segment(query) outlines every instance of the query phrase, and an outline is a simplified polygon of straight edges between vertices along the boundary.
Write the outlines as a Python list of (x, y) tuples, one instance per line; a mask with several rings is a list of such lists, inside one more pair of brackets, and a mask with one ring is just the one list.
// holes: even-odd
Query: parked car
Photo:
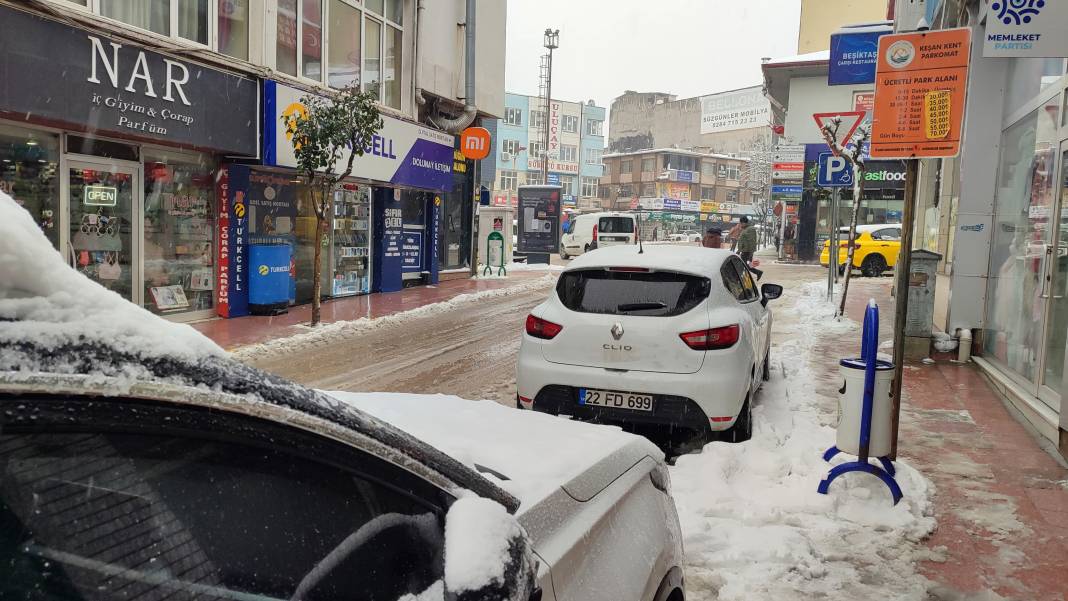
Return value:
[(609, 248), (577, 259), (562, 272), (554, 292), (528, 316), (519, 354), (517, 376), (518, 407), (595, 422), (618, 424), (629, 430), (649, 435), (670, 448), (699, 444), (716, 437), (739, 442), (752, 436), (752, 396), (768, 377), (772, 315), (766, 304), (782, 294), (782, 286), (766, 283), (759, 290), (744, 263), (730, 251), (687, 246), (645, 246), (644, 252), (628, 247)]
[[(867, 277), (877, 277), (895, 266), (900, 249), (901, 231), (901, 224), (866, 224), (857, 226), (856, 230), (857, 234), (852, 268), (859, 269)], [(839, 232), (839, 271), (844, 273), (844, 266), (848, 261), (849, 227), (842, 227)], [(826, 268), (829, 264), (829, 255), (830, 240), (823, 243), (819, 262)]]
[(563, 259), (579, 256), (596, 248), (619, 245), (637, 245), (637, 217), (631, 213), (620, 213), (604, 212), (573, 216), (562, 237), (560, 254)]
[[(519, 424), (512, 452), (532, 465), (563, 464), (567, 471), (541, 472), (537, 486), (501, 473), (500, 453), (470, 451), (456, 458), (343, 401), (237, 363), (201, 334), (136, 307), (69, 268), (26, 212), (0, 192), (0, 274), (0, 436), (0, 598), (116, 599), (120, 598), (317, 599), (392, 600), (412, 595), (463, 600), (682, 599), (681, 536), (661, 452), (641, 438), (595, 428), (573, 436), (565, 456), (554, 459), (544, 450), (545, 426)], [(508, 409), (514, 419), (536, 417)], [(619, 522), (640, 528), (640, 539)], [(420, 413), (434, 422), (432, 405)]]

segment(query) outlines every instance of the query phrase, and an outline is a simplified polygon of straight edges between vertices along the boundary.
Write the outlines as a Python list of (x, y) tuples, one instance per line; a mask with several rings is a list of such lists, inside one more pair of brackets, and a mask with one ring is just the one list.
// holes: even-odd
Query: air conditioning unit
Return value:
[(501, 157), (501, 161), (506, 163), (510, 162), (514, 159), (513, 158), (512, 154), (507, 152), (502, 152)]

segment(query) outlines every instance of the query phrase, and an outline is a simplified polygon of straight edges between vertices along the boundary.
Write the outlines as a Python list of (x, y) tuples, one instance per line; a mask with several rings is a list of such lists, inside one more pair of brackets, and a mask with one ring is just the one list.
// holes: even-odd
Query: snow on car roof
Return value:
[(209, 356), (225, 356), (225, 351), (187, 325), (170, 322), (134, 305), (71, 268), (38, 226), (29, 213), (4, 192), (0, 191), (0, 321), (6, 322), (0, 330), (0, 347), (30, 340), (38, 346), (59, 347), (64, 345), (97, 341), (121, 351), (144, 357), (170, 356), (188, 360)]
[(639, 252), (639, 245), (624, 245), (604, 247), (584, 254), (572, 261), (565, 272), (581, 269), (613, 267), (630, 267), (672, 271), (706, 276), (711, 273), (718, 273), (723, 262), (734, 253), (724, 249), (712, 249), (694, 245), (681, 246), (675, 245), (643, 244), (643, 252)]

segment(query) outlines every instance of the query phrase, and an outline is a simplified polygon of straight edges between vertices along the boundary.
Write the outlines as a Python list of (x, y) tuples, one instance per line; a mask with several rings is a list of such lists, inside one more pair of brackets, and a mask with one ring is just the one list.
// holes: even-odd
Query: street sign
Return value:
[[(845, 146), (851, 141), (854, 134), (859, 126), (863, 121), (866, 115), (865, 111), (845, 111), (843, 112), (836, 112), (814, 113), (813, 118), (822, 136), (824, 127), (837, 119), (841, 120), (838, 130), (839, 134), (837, 140), (840, 145)], [(831, 146), (831, 151), (836, 157), (838, 153), (836, 149)], [(844, 135), (840, 132), (846, 131)]]
[(830, 56), (828, 72), (828, 86), (874, 83), (876, 74), (878, 41), (881, 36), (892, 32), (892, 28), (887, 26), (865, 28), (845, 29), (832, 34), (830, 38)]
[(804, 161), (804, 145), (798, 145), (780, 145), (775, 148), (773, 152), (773, 163), (796, 163)]
[(880, 40), (871, 150), (872, 159), (901, 159), (951, 157), (959, 154), (968, 79), (971, 35), (970, 27), (945, 30), (883, 36)]
[(844, 158), (836, 156), (829, 152), (827, 153), (822, 153), (819, 157), (817, 176), (817, 185), (824, 188), (843, 187), (853, 186), (853, 170)]
[(771, 189), (773, 195), (779, 194), (782, 195), (801, 196), (802, 192), (802, 186), (786, 185), (772, 185)]
[(561, 185), (560, 175), (559, 173), (549, 173), (547, 176), (547, 185)]
[(460, 146), (461, 152), (466, 159), (479, 160), (486, 158), (489, 154), (491, 149), (491, 137), (490, 133), (487, 129), (480, 127), (469, 127), (462, 132)]

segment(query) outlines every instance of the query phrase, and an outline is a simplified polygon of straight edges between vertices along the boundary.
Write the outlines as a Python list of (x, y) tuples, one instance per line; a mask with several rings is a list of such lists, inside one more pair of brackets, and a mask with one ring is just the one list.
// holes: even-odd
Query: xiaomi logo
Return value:
[(464, 157), (474, 160), (480, 160), (485, 158), (489, 155), (491, 148), (491, 137), (490, 133), (487, 129), (480, 127), (471, 127), (464, 130), (461, 135), (460, 146), (460, 150)]

